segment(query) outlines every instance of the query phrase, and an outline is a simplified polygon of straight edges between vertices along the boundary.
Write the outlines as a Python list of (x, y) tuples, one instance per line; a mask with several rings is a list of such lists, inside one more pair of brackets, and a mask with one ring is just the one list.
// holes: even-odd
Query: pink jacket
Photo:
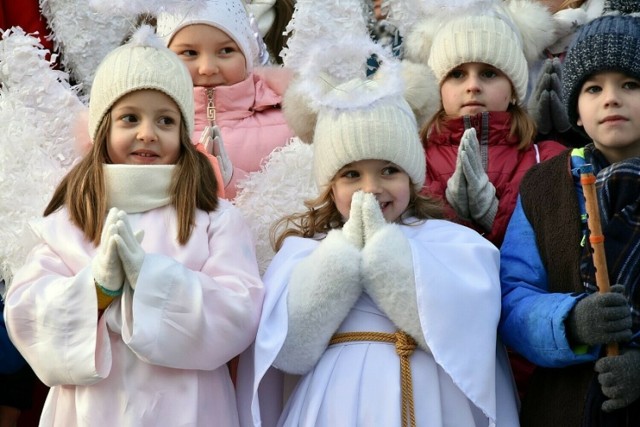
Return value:
[[(254, 73), (240, 83), (229, 86), (219, 86), (215, 88), (194, 87), (195, 111), (195, 129), (193, 137), (194, 142), (199, 141), (201, 133), (208, 124), (207, 111), (208, 98), (207, 89), (211, 90), (215, 109), (215, 121), (221, 131), (226, 151), (234, 168), (234, 173), (232, 179), (225, 189), (226, 198), (233, 199), (236, 195), (236, 184), (251, 172), (259, 171), (262, 162), (274, 149), (285, 145), (294, 134), (287, 124), (280, 106), (282, 97), (273, 87), (263, 73)], [(282, 71), (282, 79), (288, 79), (288, 71)]]

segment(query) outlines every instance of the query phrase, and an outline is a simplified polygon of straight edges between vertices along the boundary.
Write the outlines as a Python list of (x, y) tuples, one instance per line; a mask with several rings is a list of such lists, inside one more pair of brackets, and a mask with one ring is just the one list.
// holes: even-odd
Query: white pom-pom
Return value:
[(158, 49), (165, 49), (166, 47), (163, 40), (158, 37), (155, 33), (155, 30), (151, 26), (147, 25), (142, 25), (132, 34), (128, 44), (134, 46), (146, 46)]
[(512, 19), (520, 31), (523, 44), (523, 52), (526, 58), (529, 62), (539, 59), (540, 55), (544, 49), (554, 42), (556, 35), (556, 22), (547, 8), (540, 3), (527, 0), (505, 0), (504, 4)]

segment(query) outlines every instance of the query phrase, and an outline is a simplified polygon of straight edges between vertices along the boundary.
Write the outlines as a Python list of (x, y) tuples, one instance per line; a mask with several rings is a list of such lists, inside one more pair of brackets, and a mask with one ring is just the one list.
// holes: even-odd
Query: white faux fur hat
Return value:
[(99, 126), (104, 117), (118, 100), (126, 94), (143, 89), (153, 89), (163, 92), (174, 100), (178, 106), (190, 134), (192, 133), (194, 122), (193, 84), (189, 73), (183, 62), (156, 37), (151, 27), (143, 26), (134, 34), (129, 42), (115, 49), (107, 55), (97, 69), (91, 91), (90, 99), (88, 127), (90, 136), (94, 140)]
[(464, 63), (475, 62), (485, 63), (493, 66), (505, 73), (514, 86), (519, 103), (525, 99), (528, 81), (528, 62), (539, 58), (541, 51), (553, 41), (555, 24), (550, 13), (545, 6), (530, 0), (473, 0), (462, 5), (444, 6), (430, 14), (408, 35), (406, 45), (406, 57), (415, 62), (425, 63), (430, 65), (440, 85), (452, 69)]
[(236, 42), (245, 57), (247, 72), (251, 73), (255, 65), (259, 63), (260, 49), (258, 42), (259, 35), (253, 32), (247, 11), (242, 0), (207, 0), (204, 7), (184, 5), (184, 11), (171, 13), (167, 12), (160, 12), (157, 17), (157, 32), (165, 41), (168, 47), (176, 33), (183, 28), (190, 25), (201, 24), (210, 25), (223, 31)]

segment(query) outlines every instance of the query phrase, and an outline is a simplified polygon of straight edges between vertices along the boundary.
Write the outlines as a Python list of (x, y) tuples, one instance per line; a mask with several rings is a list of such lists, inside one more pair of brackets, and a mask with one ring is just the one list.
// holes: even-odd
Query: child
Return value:
[[(446, 20), (441, 16), (435, 15), (426, 20), (411, 34), (407, 43), (408, 55), (415, 61), (428, 62), (440, 84), (442, 102), (440, 110), (420, 131), (425, 148), (427, 167), (426, 190), (446, 200), (455, 217), (477, 230), (499, 247), (515, 204), (519, 182), (527, 169), (535, 164), (558, 154), (565, 148), (559, 144), (549, 141), (532, 145), (536, 126), (521, 106), (526, 94), (528, 74), (527, 58), (536, 57), (546, 44), (553, 29), (550, 13), (540, 4), (521, 1), (498, 2), (476, 1)], [(434, 20), (444, 21), (442, 25), (433, 30)]]
[[(580, 183), (580, 166), (590, 162), (604, 188), (612, 187), (616, 200), (638, 199), (637, 184), (624, 188), (619, 168), (629, 159), (640, 155), (640, 63), (635, 53), (640, 47), (640, 18), (624, 15), (599, 17), (582, 27), (569, 49), (563, 65), (563, 89), (569, 120), (575, 128), (589, 135), (593, 142), (580, 149), (567, 150), (561, 155), (531, 169), (522, 181), (517, 205), (509, 225), (501, 251), (502, 311), (500, 332), (505, 342), (537, 365), (529, 390), (522, 404), (521, 422), (525, 426), (578, 425), (640, 426), (640, 352), (637, 341), (638, 273), (628, 274), (628, 266), (637, 266), (637, 225), (626, 230), (622, 239), (618, 221), (607, 221), (614, 202), (601, 198), (604, 241), (609, 276), (614, 292), (602, 294), (597, 293), (590, 245), (586, 245), (588, 232), (582, 187)], [(606, 356), (603, 343), (619, 342), (620, 356)], [(637, 207), (621, 212), (632, 224), (637, 224)], [(638, 12), (638, 2), (619, 2), (634, 10), (623, 12)]]
[(42, 414), (41, 425), (135, 425), (140, 426), (213, 425), (237, 426), (238, 418), (234, 394), (226, 362), (246, 348), (255, 335), (263, 295), (250, 232), (236, 209), (216, 196), (215, 180), (208, 160), (190, 142), (194, 114), (190, 74), (180, 60), (145, 26), (126, 44), (110, 52), (96, 72), (89, 108), (89, 131), (94, 142), (92, 150), (68, 173), (56, 190), (40, 223), (32, 225), (37, 242), (7, 292), (5, 314), (11, 339), (40, 378), (52, 387)]
[[(301, 73), (309, 91), (300, 91), (297, 107), (309, 102), (306, 109), (286, 113), (305, 117), (317, 110), (312, 138), (314, 150), (313, 172), (320, 195), (307, 203), (308, 211), (283, 219), (289, 227), (276, 240), (277, 253), (264, 276), (267, 297), (254, 349), (254, 363), (249, 396), (241, 410), (253, 411), (240, 419), (244, 425), (260, 425), (266, 401), (258, 401), (258, 390), (269, 366), (302, 376), (278, 421), (278, 425), (352, 426), (365, 425), (398, 426), (408, 420), (414, 425), (444, 425), (477, 426), (517, 424), (517, 411), (506, 359), (496, 358), (496, 327), (499, 314), (497, 249), (470, 229), (437, 219), (442, 214), (438, 204), (419, 194), (425, 175), (424, 154), (419, 140), (415, 118), (402, 93), (398, 65), (391, 57), (379, 56), (381, 65), (373, 79), (364, 79), (365, 71), (345, 82), (310, 64), (308, 70), (319, 69), (315, 81)], [(311, 61), (341, 63), (343, 46), (335, 45), (335, 50), (309, 48)], [(363, 68), (370, 51), (360, 50)], [(358, 46), (367, 46), (363, 39), (349, 39)], [(322, 95), (310, 86), (326, 88)], [(472, 348), (474, 357), (465, 357)]]
[[(258, 171), (262, 161), (277, 147), (284, 146), (293, 135), (285, 120), (280, 107), (281, 95), (275, 91), (271, 80), (264, 76), (268, 74), (254, 72), (254, 66), (259, 55), (257, 37), (252, 31), (242, 0), (207, 0), (203, 8), (185, 4), (186, 12), (174, 14), (160, 13), (157, 22), (158, 32), (165, 40), (169, 48), (174, 51), (187, 66), (193, 79), (196, 121), (193, 141), (202, 141), (218, 158), (225, 185), (225, 196), (232, 200), (237, 194), (237, 183), (244, 179), (249, 172)], [(277, 68), (269, 71), (269, 78), (287, 81), (289, 74), (285, 70)]]

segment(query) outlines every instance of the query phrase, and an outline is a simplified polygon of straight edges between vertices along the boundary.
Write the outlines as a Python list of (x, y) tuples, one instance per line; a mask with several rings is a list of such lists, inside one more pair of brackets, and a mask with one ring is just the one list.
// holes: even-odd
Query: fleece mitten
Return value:
[(144, 260), (145, 253), (140, 244), (144, 235), (142, 230), (134, 234), (130, 225), (126, 212), (119, 210), (117, 226), (118, 237), (116, 238), (118, 253), (122, 263), (126, 278), (131, 287), (135, 289), (140, 271)]
[(214, 125), (215, 126), (207, 126), (203, 132), (200, 139), (200, 143), (202, 143), (208, 153), (214, 155), (218, 161), (218, 163), (223, 180), (223, 183), (225, 187), (229, 184), (233, 175), (233, 165), (226, 151), (220, 130), (218, 126)]
[(471, 219), (478, 224), (486, 231), (491, 231), (499, 205), (495, 189), (483, 167), (482, 162), (479, 143), (476, 136), (476, 132), (474, 128), (470, 128), (465, 131), (461, 140), (462, 160), (462, 166), (467, 184), (467, 189), (469, 212)]
[(631, 326), (632, 326), (631, 311), (626, 299), (622, 293), (625, 288), (621, 285), (614, 285), (608, 293), (593, 293), (577, 302), (574, 308), (570, 311), (565, 323), (568, 337), (571, 342), (592, 345), (607, 344), (613, 342), (622, 342), (630, 340), (632, 335)]
[(289, 282), (287, 302), (288, 314), (288, 330), (284, 343), (273, 365), (286, 372), (302, 375), (312, 369), (327, 347), (332, 336), (346, 317), (362, 293), (361, 272), (361, 249), (357, 246), (357, 242), (362, 242), (361, 210), (358, 206), (362, 199), (353, 195), (349, 219), (341, 230), (332, 230), (313, 252), (293, 269)]
[(117, 246), (116, 242), (117, 228), (116, 223), (118, 219), (117, 216), (118, 209), (112, 208), (109, 212), (103, 226), (100, 243), (97, 249), (97, 253), (92, 262), (92, 272), (96, 285), (102, 288), (106, 294), (114, 296), (120, 292), (124, 282), (124, 272), (123, 267), (117, 252)]
[(362, 214), (365, 232), (365, 244), (362, 254), (364, 289), (393, 322), (396, 326), (414, 338), (423, 349), (427, 348), (420, 322), (418, 311), (416, 289), (412, 253), (408, 240), (402, 231), (399, 225), (387, 223), (384, 218), (377, 201), (372, 194), (365, 194)]
[(595, 369), (598, 374), (598, 380), (601, 385), (603, 394), (610, 399), (602, 403), (602, 411), (609, 412), (626, 407), (640, 397), (640, 349), (626, 349), (621, 355), (604, 357), (596, 362)]

